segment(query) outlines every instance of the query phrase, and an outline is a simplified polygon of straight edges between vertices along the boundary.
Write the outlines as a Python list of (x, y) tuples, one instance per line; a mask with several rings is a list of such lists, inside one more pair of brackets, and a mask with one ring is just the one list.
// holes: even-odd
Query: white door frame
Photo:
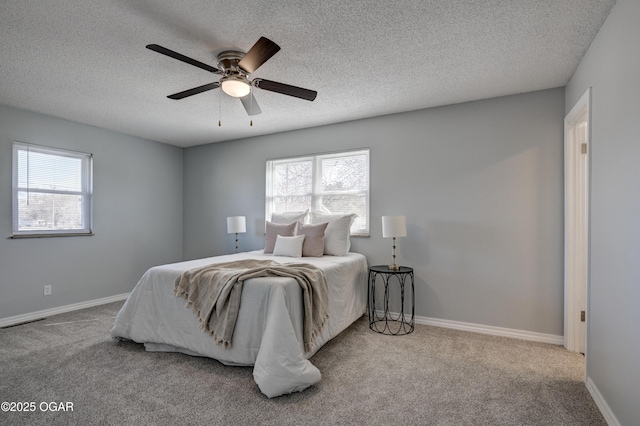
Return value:
[[(565, 135), (565, 243), (564, 284), (565, 288), (564, 315), (564, 344), (567, 350), (586, 353), (586, 342), (589, 319), (588, 311), (589, 301), (589, 200), (590, 189), (589, 160), (591, 136), (591, 88), (589, 88), (567, 115), (564, 122)], [(585, 140), (587, 154), (582, 153), (582, 141), (576, 135), (577, 123), (585, 119), (585, 113), (587, 122)], [(586, 322), (582, 324), (580, 318), (582, 309), (586, 312)]]

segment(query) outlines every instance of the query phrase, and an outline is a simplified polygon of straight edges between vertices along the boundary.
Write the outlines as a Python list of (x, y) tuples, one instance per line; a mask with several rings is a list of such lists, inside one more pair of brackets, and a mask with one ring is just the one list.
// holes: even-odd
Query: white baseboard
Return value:
[[(514, 338), (551, 344), (558, 345), (564, 345), (564, 338), (563, 336), (513, 329), (492, 326), (448, 320), (427, 317), (415, 316), (415, 323), (427, 325), (473, 332), (484, 334)], [(399, 315), (396, 313), (391, 313), (395, 318)], [(379, 311), (377, 315), (383, 315), (383, 311)]]
[(551, 344), (560, 345), (564, 345), (564, 338), (563, 336), (513, 329), (463, 322), (425, 317), (421, 317), (415, 316), (416, 323), (460, 330), (492, 335), (506, 337), (514, 338)]
[(63, 306), (34, 312), (0, 319), (0, 328), (22, 323), (33, 321), (50, 316), (73, 311), (110, 303), (124, 300), (128, 297), (130, 293), (126, 293), (98, 299)]
[(616, 417), (600, 393), (598, 389), (589, 376), (586, 381), (586, 386), (588, 390), (609, 426), (621, 426), (621, 424)]

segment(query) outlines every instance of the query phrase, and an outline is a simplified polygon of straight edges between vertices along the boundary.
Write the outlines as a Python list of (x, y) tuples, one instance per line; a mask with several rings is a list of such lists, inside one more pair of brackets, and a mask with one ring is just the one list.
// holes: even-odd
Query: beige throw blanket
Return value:
[(210, 265), (186, 271), (176, 279), (174, 289), (175, 295), (187, 299), (186, 307), (190, 307), (199, 319), (201, 329), (212, 335), (215, 342), (226, 346), (230, 346), (240, 304), (243, 283), (246, 279), (261, 277), (290, 277), (297, 280), (303, 291), (304, 316), (303, 333), (305, 351), (309, 352), (314, 339), (318, 335), (328, 318), (328, 289), (325, 274), (321, 269), (309, 264), (283, 264), (269, 260), (248, 259)]

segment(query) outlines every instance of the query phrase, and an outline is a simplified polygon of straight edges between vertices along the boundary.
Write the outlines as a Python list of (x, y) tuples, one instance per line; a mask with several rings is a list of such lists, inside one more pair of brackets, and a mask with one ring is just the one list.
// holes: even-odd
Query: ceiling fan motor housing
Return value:
[(228, 72), (233, 73), (235, 72), (245, 74), (250, 74), (239, 68), (238, 64), (243, 57), (245, 56), (245, 52), (235, 51), (223, 51), (217, 55), (218, 65), (221, 68), (225, 71), (225, 75)]

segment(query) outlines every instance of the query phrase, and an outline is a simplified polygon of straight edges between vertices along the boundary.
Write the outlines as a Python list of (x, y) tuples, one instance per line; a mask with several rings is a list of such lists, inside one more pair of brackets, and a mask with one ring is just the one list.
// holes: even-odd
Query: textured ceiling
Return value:
[[(163, 0), (1, 0), (0, 5), (0, 103), (180, 146), (190, 146), (462, 102), (564, 86), (607, 16), (616, 0), (428, 0), (388, 1), (342, 0), (303, 1), (297, 0), (259, 1)], [(263, 35), (280, 45), (281, 50), (252, 75), (319, 91), (316, 101), (311, 102), (255, 88), (255, 97), (264, 113), (254, 117), (252, 128), (240, 101), (215, 90), (177, 101), (168, 99), (167, 95), (218, 80), (218, 76), (144, 48), (153, 42), (216, 67), (216, 53), (230, 49), (246, 51)]]

